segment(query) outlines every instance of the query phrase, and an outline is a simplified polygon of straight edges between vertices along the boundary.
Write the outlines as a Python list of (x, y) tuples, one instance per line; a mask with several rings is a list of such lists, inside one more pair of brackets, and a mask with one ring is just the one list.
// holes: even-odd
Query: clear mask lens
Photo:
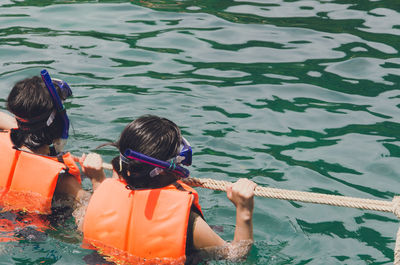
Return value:
[(72, 91), (68, 84), (64, 81), (59, 79), (53, 78), (52, 80), (57, 84), (60, 89), (61, 93), (60, 97), (63, 101), (67, 99), (68, 97), (72, 96)]
[(56, 151), (56, 153), (62, 153), (64, 150), (64, 148), (67, 142), (67, 139), (63, 139), (59, 138), (53, 141), (53, 145)]
[(189, 166), (192, 164), (192, 149), (189, 142), (183, 137), (182, 138), (182, 144), (181, 151), (178, 157), (176, 158), (181, 161), (178, 161), (178, 163), (180, 163), (184, 165)]

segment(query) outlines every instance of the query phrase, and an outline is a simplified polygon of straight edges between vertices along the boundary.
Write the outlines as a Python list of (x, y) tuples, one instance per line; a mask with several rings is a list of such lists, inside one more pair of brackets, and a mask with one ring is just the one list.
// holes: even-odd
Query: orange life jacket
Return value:
[[(83, 228), (84, 236), (84, 244), (90, 244), (95, 247), (109, 259), (119, 264), (183, 264), (186, 258), (185, 254), (188, 222), (192, 204), (197, 208), (202, 215), (198, 199), (198, 195), (196, 191), (180, 181), (163, 188), (155, 189), (131, 190), (126, 188), (126, 182), (113, 178), (108, 178), (95, 191), (89, 203), (85, 216)], [(183, 188), (178, 190), (177, 186)]]
[[(59, 162), (57, 158), (47, 156), (43, 156), (15, 149), (11, 141), (9, 132), (0, 131), (0, 204), (4, 210), (11, 210), (24, 211), (41, 214), (49, 214), (51, 211), (51, 203), (54, 191), (56, 186), (59, 173), (73, 167), (68, 166), (63, 163)], [(75, 176), (80, 182), (80, 174)], [(71, 170), (76, 174), (75, 169)], [(68, 159), (69, 153), (65, 158)]]
[(71, 153), (69, 152), (65, 153), (61, 154), (63, 155), (51, 156), (45, 156), (49, 159), (63, 163), (66, 167), (65, 171), (76, 178), (79, 183), (81, 184), (81, 181), (80, 170), (76, 163), (75, 162), (73, 157)]

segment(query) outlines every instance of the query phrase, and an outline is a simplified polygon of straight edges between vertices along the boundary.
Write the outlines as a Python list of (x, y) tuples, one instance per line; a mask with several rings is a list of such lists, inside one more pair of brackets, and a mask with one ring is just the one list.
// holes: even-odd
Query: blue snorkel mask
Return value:
[(72, 96), (72, 91), (68, 84), (64, 81), (59, 79), (53, 78), (52, 81), (56, 83), (60, 89), (61, 93), (59, 96), (62, 101), (65, 101), (68, 97)]
[(54, 81), (59, 87), (61, 91), (61, 95), (58, 94), (56, 89), (53, 84), (53, 82), (49, 74), (45, 68), (41, 72), (41, 76), (48, 90), (51, 97), (56, 110), (60, 115), (62, 119), (63, 125), (63, 129), (61, 138), (61, 142), (55, 143), (54, 144), (56, 148), (57, 152), (61, 152), (64, 145), (68, 137), (69, 127), (69, 119), (62, 101), (63, 100), (72, 95), (72, 91), (68, 84), (64, 81), (58, 79), (54, 79)]
[(177, 161), (177, 162), (187, 166), (190, 166), (192, 163), (192, 149), (189, 142), (182, 136), (181, 150), (180, 153), (175, 159), (181, 159), (181, 161)]
[(128, 164), (130, 160), (134, 160), (151, 165), (156, 167), (150, 172), (150, 177), (154, 177), (158, 175), (163, 171), (170, 172), (177, 174), (180, 178), (187, 178), (190, 174), (189, 170), (180, 166), (179, 164), (187, 165), (191, 165), (192, 161), (192, 149), (189, 143), (186, 139), (182, 137), (182, 141), (180, 154), (173, 158), (168, 161), (163, 161), (143, 154), (129, 149), (126, 150), (125, 153), (120, 155), (121, 161)]

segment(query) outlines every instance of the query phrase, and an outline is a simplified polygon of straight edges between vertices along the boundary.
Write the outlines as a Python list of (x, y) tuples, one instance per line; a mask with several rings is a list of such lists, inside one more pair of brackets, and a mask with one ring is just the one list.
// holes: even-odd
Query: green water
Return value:
[[(89, 152), (102, 143), (116, 139), (124, 126), (134, 118), (147, 113), (164, 116), (176, 122), (194, 148), (194, 165), (190, 168), (193, 176), (232, 181), (242, 177), (249, 178), (263, 186), (384, 200), (390, 200), (399, 193), (400, 151), (399, 132), (400, 82), (400, 2), (396, 0), (366, 1), (320, 0), (308, 1), (282, 0), (124, 1), (19, 1), (2, 0), (0, 4), (0, 109), (5, 109), (5, 99), (14, 83), (23, 78), (38, 74), (42, 68), (47, 68), (52, 76), (67, 80), (72, 87), (75, 96), (66, 104), (73, 128), (67, 148), (75, 155)], [(338, 207), (256, 198), (254, 218), (255, 244), (245, 264), (392, 264), (398, 221), (394, 214)], [(80, 247), (79, 237), (66, 227), (50, 232), (45, 241), (25, 241), (0, 243), (0, 264), (85, 264), (84, 257), (91, 252)], [(233, 238), (236, 211), (223, 192), (198, 189), (208, 224), (223, 226), (222, 236), (229, 241)], [(118, 153), (112, 149), (100, 151), (107, 162)], [(209, 264), (227, 264), (222, 261), (214, 261)]]

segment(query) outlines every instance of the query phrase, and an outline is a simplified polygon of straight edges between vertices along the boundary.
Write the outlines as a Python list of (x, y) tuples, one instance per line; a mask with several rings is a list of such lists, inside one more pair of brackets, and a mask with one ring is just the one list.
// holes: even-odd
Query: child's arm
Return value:
[(232, 185), (227, 188), (227, 196), (232, 202), (236, 208), (236, 227), (235, 232), (234, 241), (253, 240), (253, 228), (252, 221), (254, 205), (254, 191), (257, 185), (253, 182), (247, 179), (242, 178)]
[[(63, 194), (67, 195), (73, 199), (73, 206), (74, 210), (72, 214), (75, 218), (76, 223), (79, 231), (83, 231), (83, 225), (84, 217), (91, 195), (91, 193), (83, 189), (81, 185), (74, 176), (67, 174), (59, 178), (57, 185), (56, 192), (59, 194)], [(97, 189), (97, 188), (105, 178), (104, 172), (102, 168), (102, 159), (99, 154), (91, 153), (87, 155), (83, 154), (81, 158), (74, 157), (75, 162), (80, 162), (82, 169), (83, 173), (90, 178), (92, 182), (93, 190)]]
[(105, 180), (106, 176), (103, 169), (102, 164), (103, 166), (103, 161), (100, 155), (95, 153), (90, 153), (87, 155), (83, 154), (79, 161), (81, 165), (82, 169), (86, 176), (90, 178), (92, 183), (93, 191), (96, 190), (99, 185)]
[(238, 181), (227, 188), (227, 197), (232, 201), (236, 208), (236, 226), (234, 238), (232, 242), (228, 243), (218, 236), (202, 218), (198, 217), (195, 221), (193, 235), (194, 247), (197, 249), (202, 250), (218, 258), (222, 258), (235, 260), (243, 258), (249, 253), (253, 240), (253, 229), (252, 220), (254, 204), (254, 191), (257, 185), (253, 182), (247, 179), (239, 179)]
[(78, 181), (75, 176), (68, 174), (62, 174), (58, 179), (57, 185), (55, 191), (55, 196), (63, 200), (63, 203), (69, 204), (73, 209), (73, 215), (79, 231), (83, 231), (82, 230), (83, 221), (87, 206), (91, 196), (91, 193), (83, 189), (81, 185)]
[(4, 112), (0, 112), (0, 129), (7, 130), (11, 129), (12, 128), (17, 128), (17, 123), (15, 119), (15, 118), (8, 114)]

